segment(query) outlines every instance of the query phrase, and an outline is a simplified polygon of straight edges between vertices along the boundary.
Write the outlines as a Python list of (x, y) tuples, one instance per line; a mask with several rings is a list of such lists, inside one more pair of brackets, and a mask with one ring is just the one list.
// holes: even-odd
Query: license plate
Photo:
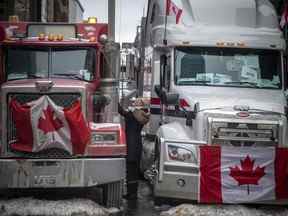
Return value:
[(40, 187), (48, 186), (52, 186), (56, 185), (56, 176), (35, 176), (34, 179), (34, 185), (37, 186), (42, 186)]

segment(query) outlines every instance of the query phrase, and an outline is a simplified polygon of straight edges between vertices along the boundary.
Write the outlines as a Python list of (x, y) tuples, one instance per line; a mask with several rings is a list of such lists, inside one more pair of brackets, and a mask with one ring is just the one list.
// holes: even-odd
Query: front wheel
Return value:
[(103, 203), (106, 207), (110, 208), (111, 207), (115, 207), (120, 208), (122, 204), (123, 188), (123, 181), (116, 181), (118, 182), (109, 183), (103, 186)]

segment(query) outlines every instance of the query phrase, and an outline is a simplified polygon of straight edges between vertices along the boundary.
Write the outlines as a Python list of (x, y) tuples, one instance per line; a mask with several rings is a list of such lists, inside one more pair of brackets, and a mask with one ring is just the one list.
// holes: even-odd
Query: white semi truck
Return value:
[(197, 200), (199, 193), (199, 145), (207, 145), (232, 146), (236, 148), (245, 147), (287, 147), (287, 99), (285, 95), (287, 80), (284, 68), (284, 59), (285, 41), (280, 30), (277, 15), (271, 3), (267, 0), (178, 0), (149, 0), (145, 32), (151, 53), (152, 65), (152, 77), (150, 134), (155, 135), (155, 164), (154, 193), (156, 200), (163, 198), (169, 198)]

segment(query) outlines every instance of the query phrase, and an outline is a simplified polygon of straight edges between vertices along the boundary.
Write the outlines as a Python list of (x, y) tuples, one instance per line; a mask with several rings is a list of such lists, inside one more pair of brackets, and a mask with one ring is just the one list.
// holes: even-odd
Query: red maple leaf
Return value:
[(247, 185), (247, 192), (249, 195), (249, 185), (258, 185), (258, 181), (265, 175), (264, 169), (265, 171), (265, 167), (266, 166), (262, 167), (257, 166), (256, 169), (253, 170), (255, 160), (251, 160), (251, 159), (248, 154), (244, 160), (240, 160), (241, 164), (241, 169), (237, 166), (233, 167), (229, 167), (230, 169), (230, 173), (229, 175), (235, 179), (238, 183), (239, 186), (243, 185)]
[(45, 118), (40, 117), (39, 120), (38, 124), (38, 128), (44, 132), (44, 134), (47, 134), (49, 132), (57, 131), (58, 130), (64, 126), (62, 121), (58, 118), (55, 118), (54, 115), (54, 110), (48, 105), (47, 109), (43, 111)]

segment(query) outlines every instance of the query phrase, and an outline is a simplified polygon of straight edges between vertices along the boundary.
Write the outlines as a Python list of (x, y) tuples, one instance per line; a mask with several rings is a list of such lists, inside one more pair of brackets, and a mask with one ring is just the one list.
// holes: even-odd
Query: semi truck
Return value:
[(21, 22), (16, 19), (12, 22), (0, 22), (0, 35), (1, 112), (0, 191), (30, 190), (67, 189), (77, 188), (90, 190), (95, 187), (100, 188), (103, 193), (103, 201), (106, 206), (120, 207), (121, 203), (125, 173), (126, 139), (120, 123), (117, 106), (119, 100), (117, 82), (120, 67), (119, 60), (119, 45), (107, 37), (108, 25), (104, 23), (97, 23), (95, 18), (90, 18), (88, 22), (78, 23), (35, 23)]
[(145, 27), (146, 49), (145, 57), (152, 60), (151, 100), (150, 109), (151, 114), (149, 133), (155, 141), (154, 164), (149, 172), (154, 188), (155, 201), (163, 201), (167, 198), (190, 200), (198, 200), (200, 192), (199, 185), (200, 177), (200, 146), (216, 146), (232, 148), (234, 152), (255, 148), (266, 149), (272, 147), (287, 148), (287, 102), (286, 91), (287, 87), (286, 60), (285, 52), (286, 46), (273, 5), (267, 0), (256, 1), (252, 0), (233, 1), (229, 0), (212, 1), (208, 0), (149, 0)]

